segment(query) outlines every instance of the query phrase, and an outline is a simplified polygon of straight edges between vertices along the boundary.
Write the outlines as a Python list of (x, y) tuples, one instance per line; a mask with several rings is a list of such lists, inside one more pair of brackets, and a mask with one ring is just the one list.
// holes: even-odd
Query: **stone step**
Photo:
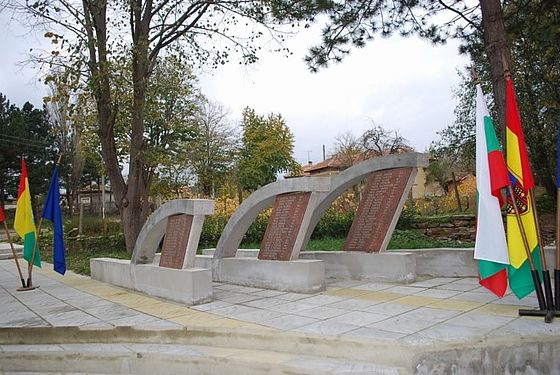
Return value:
[(260, 352), (288, 356), (299, 356), (304, 355), (314, 359), (329, 359), (344, 363), (359, 363), (374, 364), (380, 368), (411, 367), (414, 359), (426, 349), (421, 346), (412, 346), (400, 344), (389, 340), (379, 339), (375, 341), (355, 339), (347, 339), (336, 336), (330, 336), (272, 330), (268, 328), (239, 330), (235, 329), (200, 327), (186, 327), (182, 329), (169, 328), (161, 330), (155, 329), (121, 326), (107, 329), (92, 327), (74, 327), (0, 328), (0, 348), (12, 345), (95, 345), (99, 343), (119, 345), (130, 343), (141, 345), (180, 345), (211, 348), (227, 351), (240, 350)]
[[(9, 243), (5, 242), (0, 242), (0, 260), (11, 259), (13, 259), (13, 254)], [(21, 258), (23, 249), (23, 246), (18, 244), (13, 244), (14, 247), (16, 251), (18, 258)]]
[(407, 373), (403, 369), (371, 363), (268, 351), (193, 345), (120, 343), (122, 344), (89, 343), (81, 344), (0, 345), (0, 369), (3, 374), (91, 374), (178, 374), (182, 373), (197, 374), (224, 374), (232, 375), (243, 374), (300, 374), (304, 375), (335, 374), (350, 374), (395, 375)]

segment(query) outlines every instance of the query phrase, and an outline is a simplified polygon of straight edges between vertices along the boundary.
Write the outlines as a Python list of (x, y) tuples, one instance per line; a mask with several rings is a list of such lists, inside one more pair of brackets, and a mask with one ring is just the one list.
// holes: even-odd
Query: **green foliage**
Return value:
[(239, 144), (239, 137), (232, 125), (227, 118), (228, 112), (219, 104), (203, 99), (199, 103), (195, 122), (196, 126), (193, 138), (185, 147), (186, 151), (187, 164), (196, 176), (196, 187), (198, 192), (207, 197), (214, 197), (216, 192), (222, 188), (228, 178), (235, 174), (235, 167), (238, 158)]
[[(107, 216), (104, 221), (98, 216), (83, 216), (82, 229), (84, 234), (95, 236), (105, 234), (109, 235), (121, 233), (122, 229), (120, 225), (120, 216)], [(64, 221), (64, 234), (69, 237), (74, 237), (78, 235), (79, 225), (79, 216), (74, 216)]]
[(412, 230), (400, 230), (396, 229), (394, 232), (387, 249), (419, 249), (426, 248), (449, 247), (470, 247), (472, 244), (449, 241), (444, 241), (434, 240), (425, 235)]
[(55, 157), (55, 150), (53, 150), (53, 138), (44, 110), (37, 109), (27, 102), (20, 108), (10, 102), (5, 96), (0, 93), (0, 136), (2, 143), (0, 150), (0, 202), (4, 202), (6, 193), (17, 199), (18, 188), (21, 171), (21, 157), (25, 156), (27, 164), (28, 179), (32, 196), (47, 193)]
[(401, 214), (397, 223), (396, 228), (402, 230), (410, 228), (412, 223), (418, 216), (418, 212), (415, 205), (413, 201), (408, 201), (403, 207)]
[(243, 238), (242, 243), (260, 242), (264, 236), (268, 222), (271, 212), (270, 210), (266, 210), (257, 216), (255, 220), (248, 229), (246, 233)]
[(546, 194), (542, 194), (544, 195), (536, 196), (536, 201), (537, 211), (540, 213), (555, 213), (557, 208), (556, 206), (557, 204), (554, 199), (550, 196)]
[(325, 237), (318, 239), (312, 238), (308, 243), (306, 249), (308, 251), (340, 251), (343, 249), (346, 238), (345, 237)]
[[(123, 233), (118, 234), (98, 236), (89, 235), (78, 238), (66, 238), (65, 240), (67, 269), (80, 274), (90, 275), (90, 265), (89, 260), (93, 258), (108, 257), (122, 259), (130, 259), (130, 255), (127, 253)], [(41, 256), (44, 261), (52, 263), (52, 232), (42, 234), (41, 239)]]
[(203, 226), (199, 243), (199, 248), (208, 248), (216, 246), (226, 224), (229, 218), (224, 215), (212, 215), (212, 216), (206, 216)]
[(313, 239), (319, 239), (332, 237), (337, 238), (345, 237), (350, 229), (351, 224), (355, 214), (354, 211), (338, 211), (332, 207), (330, 207), (321, 218), (314, 230), (311, 237)]
[(309, 52), (305, 59), (312, 71), (317, 71), (320, 67), (327, 66), (331, 61), (340, 62), (350, 51), (351, 47), (360, 48), (377, 35), (385, 38), (396, 32), (402, 36), (417, 35), (434, 43), (442, 43), (450, 37), (469, 35), (473, 30), (478, 28), (476, 20), (469, 20), (467, 16), (476, 18), (477, 3), (473, 5), (467, 1), (457, 0), (446, 3), (426, 0), (418, 1), (319, 1), (309, 0), (297, 1), (281, 0), (280, 4), (287, 8), (291, 8), (291, 14), (308, 15), (316, 16), (326, 14), (328, 18), (325, 26), (322, 31), (322, 38), (321, 43), (310, 48)]
[[(510, 43), (513, 62), (511, 69), (516, 91), (517, 100), (530, 159), (537, 182), (546, 188), (548, 194), (554, 197), (556, 188), (553, 177), (556, 172), (556, 148), (557, 124), (560, 106), (560, 93), (557, 83), (560, 79), (560, 65), (557, 60), (560, 53), (560, 3), (556, 1), (537, 0), (531, 1), (516, 0), (505, 2), (503, 7), (504, 23)], [(471, 55), (483, 82), (489, 82), (489, 67), (487, 63), (487, 51), (482, 34), (475, 34), (464, 40), (463, 50)], [(462, 98), (459, 106), (464, 106), (467, 99), (473, 106), (473, 100)], [(488, 106), (492, 108), (493, 100), (491, 99)], [(474, 120), (470, 131), (474, 132)], [(498, 132), (497, 136), (503, 139), (503, 135)], [(484, 91), (490, 94), (490, 89)]]
[(243, 113), (243, 130), (241, 154), (239, 164), (239, 182), (242, 188), (251, 191), (255, 190), (259, 187), (275, 181), (279, 172), (289, 172), (293, 174), (299, 173), (300, 165), (293, 157), (294, 138), (281, 115), (270, 114), (267, 118), (256, 114), (254, 110), (246, 108)]

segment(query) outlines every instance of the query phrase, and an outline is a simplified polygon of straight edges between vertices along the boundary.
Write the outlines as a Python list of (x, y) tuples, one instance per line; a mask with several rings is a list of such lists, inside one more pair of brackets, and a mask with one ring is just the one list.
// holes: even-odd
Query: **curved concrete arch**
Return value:
[(331, 177), (300, 177), (281, 180), (264, 186), (251, 194), (240, 206), (229, 219), (218, 242), (214, 255), (215, 259), (234, 257), (241, 242), (243, 237), (260, 212), (273, 205), (277, 195), (295, 192), (308, 192), (315, 193), (328, 192), (330, 189), (331, 181)]
[[(312, 214), (307, 231), (304, 236), (303, 247), (305, 247), (310, 238), (312, 233), (325, 211), (331, 206), (335, 199), (351, 187), (368, 177), (369, 174), (377, 171), (398, 168), (415, 168), (428, 166), (428, 155), (421, 153), (408, 153), (404, 154), (397, 154), (369, 159), (347, 169), (333, 177), (330, 191), (321, 198)], [(411, 174), (410, 185), (415, 178), (416, 173)], [(410, 188), (408, 187), (405, 192)]]
[(152, 263), (158, 247), (165, 233), (168, 217), (179, 214), (184, 214), (193, 215), (193, 227), (195, 223), (194, 220), (203, 220), (204, 215), (209, 215), (213, 213), (214, 205), (214, 200), (199, 199), (195, 200), (191, 199), (180, 199), (171, 201), (165, 203), (152, 213), (142, 228), (140, 233), (136, 241), (131, 260), (131, 264), (147, 264)]
[(234, 257), (244, 235), (259, 213), (265, 209), (272, 206), (277, 195), (295, 192), (312, 192), (308, 208), (311, 212), (307, 224), (302, 229), (303, 233), (302, 240), (298, 241), (292, 255), (292, 259), (297, 258), (300, 251), (304, 249), (314, 229), (322, 216), (336, 198), (349, 188), (368, 177), (370, 173), (381, 170), (406, 167), (413, 168), (428, 166), (428, 155), (419, 153), (407, 153), (369, 159), (347, 169), (334, 177), (304, 177), (282, 180), (267, 185), (254, 192), (246, 199), (230, 218), (218, 242), (214, 255), (215, 259)]

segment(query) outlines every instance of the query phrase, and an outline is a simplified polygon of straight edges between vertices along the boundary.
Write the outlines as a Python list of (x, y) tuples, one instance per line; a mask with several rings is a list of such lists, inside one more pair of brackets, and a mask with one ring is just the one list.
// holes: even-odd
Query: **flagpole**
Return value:
[(7, 236), (8, 241), (12, 251), (13, 256), (20, 278), (23, 287), (25, 288), (26, 284), (23, 276), (19, 262), (16, 251), (13, 244), (6, 221), (3, 221), (3, 225)]
[(535, 222), (536, 227), (538, 244), (542, 262), (542, 269), (545, 295), (546, 299), (548, 313), (547, 316), (548, 318), (550, 313), (550, 320), (555, 314), (555, 309), (549, 269), (547, 264), (544, 246), (543, 246), (541, 233), (537, 210), (536, 201), (534, 193), (534, 188), (529, 191), (531, 200), (533, 215)]
[[(523, 225), (512, 190), (511, 185), (508, 189), (515, 212), (518, 225), (519, 225), (524, 245), (530, 265), (532, 276), (539, 305), (539, 310), (531, 310), (519, 309), (519, 316), (541, 316), (544, 314), (546, 323), (551, 323), (555, 315), (552, 296), (552, 291), (550, 279), (550, 274), (548, 270), (544, 248), (543, 249), (536, 205), (536, 201), (534, 195), (534, 189), (528, 189), (528, 193), (530, 197), (530, 203), (532, 207), (533, 217), (535, 224), (536, 234), (541, 261), (543, 279), (545, 288), (546, 298), (544, 296), (538, 270), (536, 269)], [(504, 73), (504, 79), (507, 81), (512, 79), (511, 73), (504, 55), (502, 58)]]
[[(28, 266), (28, 273), (27, 288), (35, 288), (32, 284), (32, 275), (34, 264), (35, 259), (39, 243), (39, 241), (43, 219), (42, 214), (41, 216), (38, 227), (37, 228), (36, 240), (35, 242), (32, 256), (31, 261)], [(62, 159), (62, 154), (60, 154), (58, 160), (56, 164), (57, 168), (60, 164)]]
[[(524, 226), (523, 225), (512, 187), (509, 184), (508, 190), (515, 213), (516, 218), (518, 225), (520, 229), (522, 240), (529, 263), (535, 289), (540, 310), (536, 311), (540, 314), (536, 316), (542, 316), (541, 312), (546, 309), (546, 304), (539, 275), (534, 263), (528, 242)], [(523, 311), (533, 312), (533, 310), (519, 310), (519, 315)], [(530, 315), (528, 314), (522, 314), (525, 315)]]
[(555, 308), (557, 312), (560, 311), (560, 115), (558, 119), (557, 134), (557, 140), (558, 138), (557, 147), (557, 156), (558, 154), (557, 163), (557, 174), (556, 178), (557, 192), (557, 199), (556, 204), (557, 204), (556, 227), (556, 256), (555, 279)]
[(35, 259), (38, 247), (42, 224), (43, 219), (41, 216), (36, 232), (36, 238), (34, 246), (31, 260), (28, 265), (28, 271), (27, 288), (35, 288), (32, 283), (32, 273)]
[[(560, 311), (560, 186), (557, 189), (557, 201), (556, 224), (556, 256), (555, 279), (555, 307), (556, 311)], [(560, 149), (558, 152), (560, 153)], [(558, 168), (560, 169), (560, 165)]]

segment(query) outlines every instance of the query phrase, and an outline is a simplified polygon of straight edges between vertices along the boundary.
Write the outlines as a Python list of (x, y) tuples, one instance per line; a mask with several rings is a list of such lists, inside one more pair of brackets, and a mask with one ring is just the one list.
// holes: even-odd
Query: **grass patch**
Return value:
[[(66, 258), (67, 269), (83, 275), (90, 275), (90, 258), (97, 258), (106, 257), (122, 259), (130, 259), (130, 255), (127, 253), (123, 234), (118, 234), (99, 236), (84, 236), (72, 238), (65, 238)], [(52, 232), (44, 233), (41, 237), (41, 259), (52, 264)]]
[[(429, 248), (448, 247), (457, 248), (474, 246), (474, 243), (469, 243), (449, 241), (440, 241), (431, 239), (425, 235), (412, 230), (401, 230), (395, 229), (388, 246), (388, 250), (401, 249), (418, 249)], [(308, 242), (306, 251), (342, 251), (347, 238), (336, 238), (329, 237), (320, 239), (312, 239)], [(240, 248), (247, 249), (256, 249), (260, 248), (260, 243), (254, 243), (241, 244)]]
[[(83, 275), (90, 275), (90, 267), (89, 262), (90, 258), (108, 257), (122, 259), (130, 259), (130, 255), (126, 251), (124, 236), (120, 231), (118, 217), (112, 217), (103, 222), (98, 216), (86, 217), (83, 223), (84, 235), (76, 236), (78, 227), (77, 218), (65, 221), (65, 238), (67, 269)], [(434, 240), (422, 234), (412, 230), (402, 230), (396, 229), (389, 244), (387, 249), (415, 249), (445, 247), (472, 247), (473, 243), (468, 243)], [(319, 239), (311, 239), (306, 247), (308, 251), (342, 251), (346, 237), (326, 237)], [(52, 264), (52, 230), (49, 222), (45, 222), (43, 227), (46, 231), (41, 235), (41, 252), (42, 260)], [(260, 243), (253, 241), (241, 244), (239, 248), (248, 249), (260, 249)], [(215, 243), (200, 245), (205, 248), (215, 246)]]

